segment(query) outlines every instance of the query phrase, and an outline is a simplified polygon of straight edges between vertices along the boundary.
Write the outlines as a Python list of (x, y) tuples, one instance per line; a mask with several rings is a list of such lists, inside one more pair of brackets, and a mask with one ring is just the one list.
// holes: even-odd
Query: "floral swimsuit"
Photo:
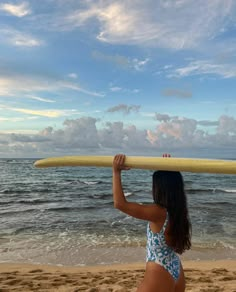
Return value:
[(181, 266), (179, 257), (173, 249), (167, 245), (164, 234), (168, 223), (168, 212), (166, 218), (166, 219), (162, 228), (160, 232), (159, 233), (155, 233), (151, 230), (150, 225), (150, 223), (148, 223), (147, 228), (147, 246), (146, 261), (149, 262), (149, 261), (154, 262), (164, 267), (171, 275), (174, 279), (176, 281), (178, 280), (180, 273), (180, 266)]

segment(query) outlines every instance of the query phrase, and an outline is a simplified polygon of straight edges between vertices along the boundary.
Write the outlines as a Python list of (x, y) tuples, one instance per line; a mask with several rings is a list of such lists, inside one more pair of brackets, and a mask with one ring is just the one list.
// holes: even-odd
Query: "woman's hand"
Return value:
[(161, 156), (164, 157), (170, 157), (172, 156), (168, 153), (165, 153)]
[(125, 162), (126, 156), (123, 154), (118, 154), (114, 156), (113, 163), (113, 171), (116, 172), (121, 172), (123, 170), (129, 170), (130, 168), (126, 166), (125, 167)]

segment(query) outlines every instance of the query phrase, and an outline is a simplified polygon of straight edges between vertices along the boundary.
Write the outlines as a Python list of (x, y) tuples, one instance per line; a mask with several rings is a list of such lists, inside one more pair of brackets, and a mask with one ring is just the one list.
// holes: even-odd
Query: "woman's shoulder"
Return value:
[(156, 214), (156, 221), (159, 222), (164, 220), (165, 221), (167, 214), (167, 209), (155, 203), (153, 203), (149, 205)]
[(167, 211), (167, 209), (166, 208), (161, 206), (161, 205), (155, 203), (151, 203), (150, 206), (151, 206), (157, 210), (164, 215), (166, 215)]

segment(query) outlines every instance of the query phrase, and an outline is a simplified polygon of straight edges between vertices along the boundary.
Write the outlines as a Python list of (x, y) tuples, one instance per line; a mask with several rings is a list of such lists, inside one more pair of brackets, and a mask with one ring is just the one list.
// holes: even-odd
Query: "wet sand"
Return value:
[[(75, 292), (82, 291), (93, 292), (100, 291), (107, 292), (111, 291), (116, 292), (123, 292), (136, 291), (136, 287), (143, 278), (144, 270), (144, 264), (128, 264), (104, 266), (82, 267), (65, 267), (42, 265), (16, 264), (0, 264), (0, 292), (21, 291), (27, 292), (30, 291), (43, 291)], [(219, 291), (236, 292), (236, 261), (232, 260), (223, 261), (183, 261), (187, 285), (186, 291), (198, 292), (201, 291), (211, 292)]]

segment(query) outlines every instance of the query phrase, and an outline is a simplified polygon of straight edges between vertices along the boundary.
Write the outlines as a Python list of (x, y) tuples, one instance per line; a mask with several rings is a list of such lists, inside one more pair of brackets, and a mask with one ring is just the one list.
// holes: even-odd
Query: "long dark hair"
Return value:
[(191, 245), (191, 224), (189, 218), (187, 204), (187, 200), (184, 189), (184, 184), (182, 176), (180, 172), (170, 171), (157, 171), (153, 173), (153, 184), (152, 189), (154, 202), (162, 207), (166, 208), (169, 215), (170, 228), (171, 246), (177, 253), (182, 254), (186, 250), (190, 249)]

